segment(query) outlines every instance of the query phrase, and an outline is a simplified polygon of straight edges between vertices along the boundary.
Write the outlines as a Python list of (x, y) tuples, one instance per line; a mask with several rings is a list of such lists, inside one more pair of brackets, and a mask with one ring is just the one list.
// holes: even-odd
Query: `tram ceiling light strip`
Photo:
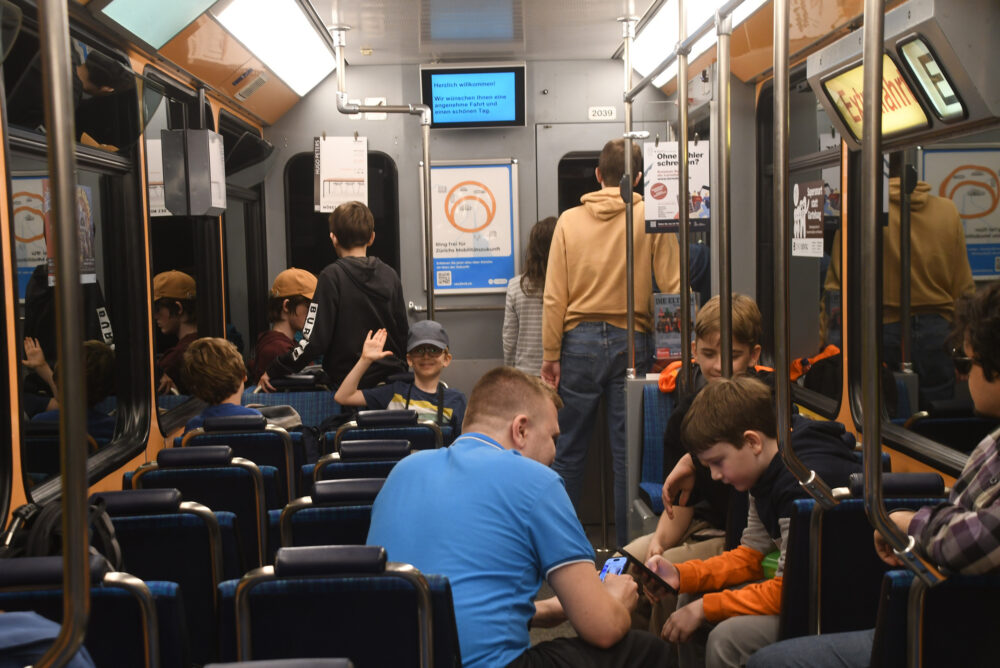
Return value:
[[(633, 67), (640, 75), (645, 76), (656, 68), (679, 41), (678, 36), (678, 15), (677, 0), (667, 0), (641, 29), (634, 40), (631, 54)], [(706, 0), (702, 2), (688, 2), (687, 33), (691, 34), (706, 21), (713, 17), (718, 9), (726, 4), (727, 0)], [(731, 14), (733, 28), (742, 23), (768, 1), (766, 0), (746, 0)], [(688, 57), (691, 62), (713, 47), (717, 40), (716, 30), (712, 30), (694, 44)], [(651, 83), (660, 88), (676, 77), (677, 65), (675, 61)]]
[(212, 12), (219, 23), (300, 96), (304, 96), (335, 69), (336, 62), (326, 42), (303, 12), (296, 0), (233, 0)]

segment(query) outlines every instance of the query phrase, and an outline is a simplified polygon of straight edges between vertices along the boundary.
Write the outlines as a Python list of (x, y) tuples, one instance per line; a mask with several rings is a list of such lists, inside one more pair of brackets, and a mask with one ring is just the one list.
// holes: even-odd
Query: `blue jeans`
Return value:
[[(951, 331), (951, 325), (944, 317), (934, 314), (911, 315), (911, 341), (912, 349), (910, 356), (914, 371), (919, 375), (919, 400), (921, 409), (926, 409), (928, 402), (935, 400), (950, 400), (954, 397), (955, 377), (954, 365), (947, 346), (947, 341)], [(892, 370), (898, 370), (901, 359), (901, 329), (900, 322), (883, 324), (883, 358)]]
[[(564, 334), (562, 342), (559, 394), (565, 404), (559, 413), (560, 435), (552, 468), (562, 476), (573, 504), (579, 511), (587, 450), (601, 398), (605, 396), (607, 407), (608, 437), (613, 461), (616, 537), (618, 546), (627, 543), (627, 500), (626, 473), (627, 451), (625, 429), (625, 374), (627, 367), (627, 331), (603, 322), (584, 322)], [(635, 332), (635, 358), (637, 378), (646, 372), (649, 357), (648, 334)]]
[(747, 668), (868, 668), (870, 661), (874, 637), (874, 629), (800, 637), (782, 641), (762, 648), (753, 654), (747, 664)]

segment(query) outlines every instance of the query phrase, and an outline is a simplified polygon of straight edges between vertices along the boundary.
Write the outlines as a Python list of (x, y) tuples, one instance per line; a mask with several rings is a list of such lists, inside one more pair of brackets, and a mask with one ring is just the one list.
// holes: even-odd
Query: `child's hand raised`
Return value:
[(378, 330), (373, 334), (370, 329), (367, 335), (363, 347), (361, 357), (367, 361), (373, 362), (393, 355), (392, 351), (385, 351), (383, 350), (387, 336), (387, 330), (383, 328)]

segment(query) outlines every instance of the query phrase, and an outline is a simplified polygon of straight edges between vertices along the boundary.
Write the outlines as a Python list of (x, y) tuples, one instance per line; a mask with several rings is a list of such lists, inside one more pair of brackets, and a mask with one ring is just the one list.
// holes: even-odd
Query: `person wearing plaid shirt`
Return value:
[[(894, 511), (889, 517), (905, 532), (914, 538), (918, 550), (946, 572), (968, 574), (1000, 573), (1000, 428), (983, 439), (970, 456), (947, 501), (915, 511)], [(955, 340), (963, 342), (955, 352), (955, 367), (960, 377), (966, 377), (977, 414), (1000, 418), (1000, 282), (995, 282), (974, 295), (958, 301), (954, 326)], [(792, 668), (808, 666), (814, 668), (869, 666), (874, 636), (871, 630), (795, 638), (771, 645), (755, 652), (746, 668)], [(882, 536), (875, 532), (875, 547), (880, 557), (890, 565), (900, 567), (902, 563)]]

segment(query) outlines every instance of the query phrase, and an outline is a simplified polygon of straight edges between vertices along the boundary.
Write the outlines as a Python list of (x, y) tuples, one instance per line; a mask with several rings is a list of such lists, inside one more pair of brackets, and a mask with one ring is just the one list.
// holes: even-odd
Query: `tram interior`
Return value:
[[(161, 391), (156, 359), (177, 342), (177, 333), (162, 332), (151, 297), (153, 275), (172, 270), (186, 272), (198, 284), (193, 313), (198, 335), (229, 338), (249, 362), (258, 336), (268, 330), (266, 295), (277, 272), (295, 266), (317, 274), (336, 259), (325, 214), (317, 209), (317, 144), (328, 137), (366, 141), (367, 202), (376, 220), (373, 254), (399, 273), (411, 324), (433, 313), (449, 332), (454, 361), (443, 378), (466, 395), (484, 372), (503, 363), (504, 288), (429, 291), (422, 184), (423, 130), (415, 113), (337, 113), (340, 97), (368, 106), (421, 103), (421, 68), (448, 65), (524, 64), (524, 122), (506, 127), (431, 129), (428, 143), (431, 166), (501, 161), (514, 167), (509, 209), (513, 265), (518, 270), (532, 225), (577, 205), (582, 195), (599, 187), (593, 175), (603, 143), (626, 132), (646, 133), (641, 143), (677, 142), (679, 130), (677, 70), (671, 69), (625, 103), (622, 98), (679, 43), (675, 16), (666, 34), (654, 36), (658, 12), (677, 14), (677, 0), (612, 3), (563, 0), (462, 3), (435, 0), (346, 3), (329, 0), (290, 0), (284, 10), (320, 18), (328, 32), (346, 26), (346, 71), (335, 72), (332, 42), (324, 35), (312, 65), (328, 64), (312, 84), (295, 85), (246, 40), (229, 32), (221, 16), (234, 2), (181, 3), (204, 7), (157, 36), (149, 24), (168, 21), (168, 2), (120, 15), (109, 0), (69, 1), (76, 194), (82, 299), (75, 313), (57, 302), (49, 226), (51, 178), (45, 151), (56, 135), (46, 127), (41, 22), (34, 0), (0, 0), (5, 186), (4, 274), (9, 416), (0, 464), (5, 519), (22, 503), (58, 503), (63, 489), (57, 430), (31, 418), (58, 409), (60, 327), (65, 317), (82, 317), (84, 338), (114, 353), (85, 370), (88, 415), (104, 425), (100, 434), (62, 436), (74, 447), (88, 447), (87, 486), (94, 492), (123, 489), (122, 477), (156, 458), (206, 404), (183, 393)], [(855, 435), (863, 431), (862, 378), (879, 377), (882, 441), (894, 471), (937, 471), (952, 485), (973, 449), (1000, 421), (975, 415), (966, 379), (955, 376), (952, 358), (963, 343), (948, 338), (952, 302), (932, 301), (944, 291), (957, 298), (1000, 279), (1000, 81), (968, 43), (1000, 23), (996, 7), (978, 0), (967, 7), (929, 0), (886, 1), (885, 54), (922, 118), (897, 130), (885, 123), (896, 102), (884, 97), (878, 210), (881, 235), (879, 323), (862, 331), (862, 138), (849, 120), (864, 104), (831, 93), (831, 83), (860, 63), (864, 2), (791, 2), (786, 203), (775, 202), (773, 2), (746, 2), (734, 21), (726, 128), (720, 128), (715, 30), (689, 56), (687, 136), (711, 155), (708, 180), (696, 192), (705, 207), (719, 201), (722, 146), (729, 165), (727, 235), (718, 208), (688, 235), (690, 252), (707, 262), (699, 302), (723, 291), (721, 265), (728, 257), (731, 291), (755, 298), (764, 317), (762, 365), (776, 367), (782, 354), (805, 370), (791, 382), (791, 400), (807, 416), (843, 422)], [(170, 132), (217, 132), (224, 148), (223, 206), (208, 213), (168, 208), (166, 192), (180, 193), (167, 168)], [(615, 550), (611, 461), (603, 419), (597, 422), (589, 453), (581, 520), (600, 557)], [(657, 383), (655, 374), (628, 381), (629, 481), (640, 481), (643, 449), (654, 447), (643, 433), (643, 388)], [(776, 219), (782, 206), (792, 216), (786, 311), (776, 299)], [(629, 536), (650, 530), (657, 520), (636, 489), (629, 490)], [(632, 72), (623, 88), (622, 14), (639, 17)], [(920, 219), (927, 197), (954, 201), (961, 223)], [(726, 3), (687, 3), (689, 32)], [(880, 342), (882, 369), (863, 369), (861, 339)], [(912, 63), (938, 68), (930, 76), (953, 93), (936, 99)], [(182, 172), (190, 188), (210, 188), (211, 170), (203, 165)], [(806, 225), (807, 191), (819, 189), (819, 225)], [(788, 323), (787, 350), (779, 349), (774, 324)], [(88, 77), (100, 67), (111, 74), (103, 88)], [(901, 215), (898, 177), (912, 204)], [(647, 360), (656, 372), (670, 359)], [(266, 402), (247, 392), (243, 403)]]

